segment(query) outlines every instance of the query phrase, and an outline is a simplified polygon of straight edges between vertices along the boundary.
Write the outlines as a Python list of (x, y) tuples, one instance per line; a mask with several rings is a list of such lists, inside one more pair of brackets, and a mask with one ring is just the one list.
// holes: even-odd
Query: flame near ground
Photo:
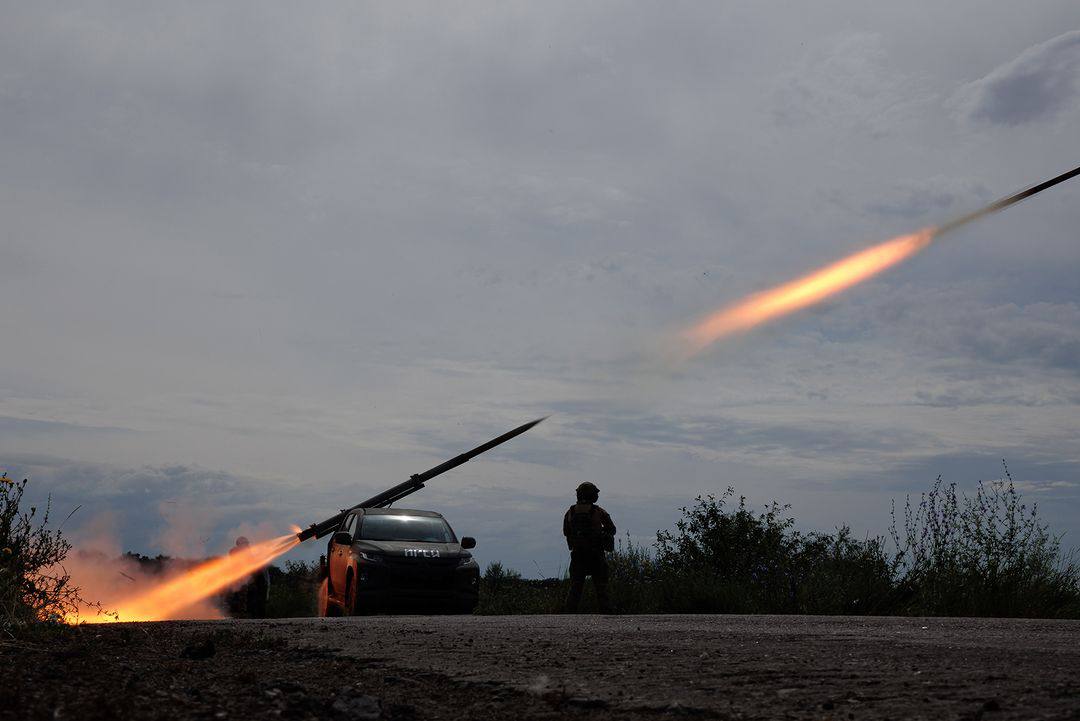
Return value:
[(742, 332), (821, 302), (910, 258), (928, 246), (937, 234), (937, 228), (928, 228), (915, 233), (894, 238), (853, 254), (795, 280), (749, 296), (712, 313), (681, 333), (686, 358), (694, 356), (721, 339)]
[[(249, 576), (299, 544), (298, 536), (291, 534), (253, 544), (236, 552), (206, 561), (186, 571), (152, 584), (146, 589), (114, 600), (102, 599), (101, 610), (88, 607), (68, 618), (68, 622), (112, 622), (168, 620), (186, 618), (216, 618), (222, 615), (209, 600), (221, 593), (245, 581)], [(80, 582), (76, 573), (72, 580)]]

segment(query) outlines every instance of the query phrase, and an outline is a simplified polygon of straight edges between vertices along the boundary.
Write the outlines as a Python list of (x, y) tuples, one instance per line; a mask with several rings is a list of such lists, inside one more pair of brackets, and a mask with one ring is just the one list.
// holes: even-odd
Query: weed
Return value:
[(972, 497), (958, 492), (955, 484), (945, 484), (940, 476), (913, 508), (910, 497), (905, 501), (903, 529), (898, 531), (895, 507), (890, 532), (897, 550), (896, 563), (899, 573), (897, 611), (927, 615), (951, 615), (1037, 617), (1080, 617), (1080, 570), (1072, 556), (1062, 556), (1059, 540), (1039, 518), (1037, 506), (1025, 504), (1004, 461), (1004, 478), (988, 483), (979, 482)]
[(40, 631), (33, 628), (42, 622), (56, 625), (76, 612), (81, 602), (78, 591), (62, 563), (72, 547), (59, 530), (47, 528), (51, 509), (51, 498), (39, 515), (39, 508), (31, 506), (28, 511), (21, 507), (28, 480), (13, 483), (4, 477), (0, 483), (0, 633), (11, 636)]

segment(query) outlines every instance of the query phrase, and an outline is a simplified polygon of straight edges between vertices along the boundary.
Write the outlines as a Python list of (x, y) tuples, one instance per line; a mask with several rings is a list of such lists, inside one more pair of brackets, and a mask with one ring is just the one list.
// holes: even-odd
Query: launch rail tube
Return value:
[(518, 427), (471, 450), (457, 456), (422, 473), (413, 475), (407, 480), (376, 495), (319, 523), (313, 524), (296, 535), (301, 542), (314, 538), (319, 539), (337, 529), (350, 511), (361, 508), (378, 508), (385, 507), (423, 488), (427, 481), (467, 462), (473, 458), (492, 449), (513, 438), (524, 433), (545, 419), (541, 418)]
[(1004, 209), (1052, 187), (1068, 180), (1080, 174), (1080, 166), (1062, 174), (1017, 193), (998, 200), (983, 208), (949, 221), (934, 229), (934, 236), (939, 236), (984, 216)]

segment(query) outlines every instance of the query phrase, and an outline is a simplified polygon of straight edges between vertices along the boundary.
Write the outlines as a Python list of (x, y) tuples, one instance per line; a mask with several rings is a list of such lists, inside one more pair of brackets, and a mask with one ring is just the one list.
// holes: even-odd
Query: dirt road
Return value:
[(389, 718), (652, 718), (662, 715), (693, 715), (707, 718), (974, 719), (1080, 718), (1080, 621), (742, 616), (605, 616), (452, 617), (387, 617), (256, 622), (186, 622), (88, 627), (58, 645), (0, 644), (6, 682), (0, 685), (0, 718)]

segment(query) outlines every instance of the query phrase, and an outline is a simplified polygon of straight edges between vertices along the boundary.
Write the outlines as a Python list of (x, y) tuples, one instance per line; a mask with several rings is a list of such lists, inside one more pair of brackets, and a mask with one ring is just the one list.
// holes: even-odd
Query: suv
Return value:
[(348, 512), (337, 531), (333, 534), (328, 546), (326, 573), (319, 605), (321, 615), (354, 615), (359, 613), (388, 612), (406, 608), (419, 608), (470, 614), (478, 604), (479, 568), (468, 549), (475, 547), (475, 539), (466, 536), (459, 540), (441, 514), (429, 511), (385, 508), (357, 508)]

